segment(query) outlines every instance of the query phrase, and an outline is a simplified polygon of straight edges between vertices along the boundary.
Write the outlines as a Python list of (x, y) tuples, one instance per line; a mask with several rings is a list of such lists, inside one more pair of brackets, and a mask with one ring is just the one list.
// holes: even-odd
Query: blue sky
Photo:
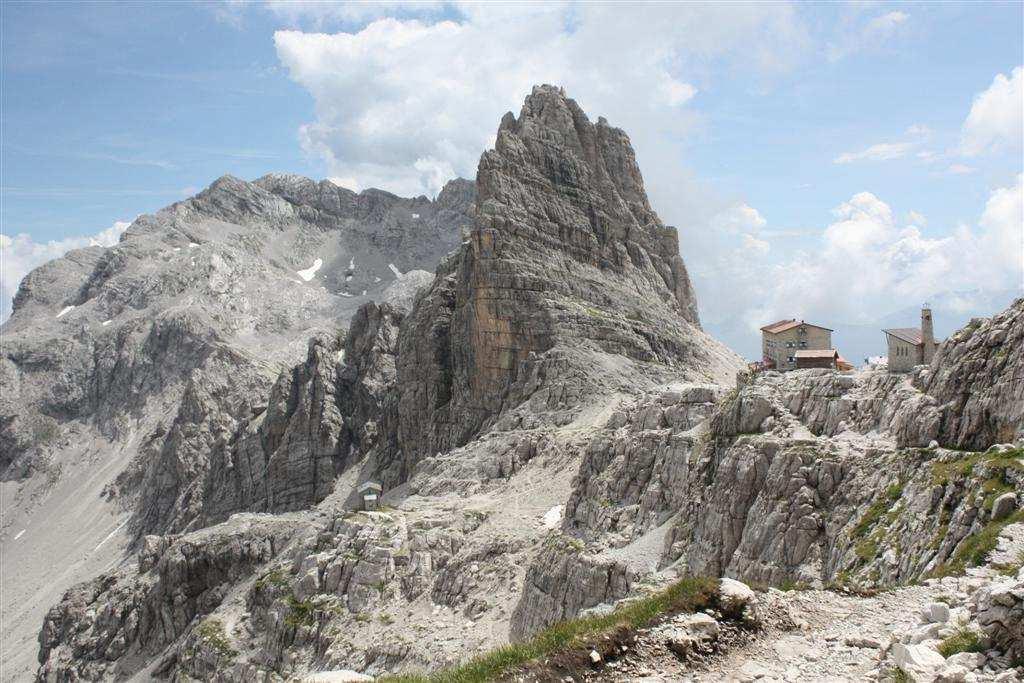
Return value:
[[(271, 172), (294, 172), (354, 187), (380, 186), (405, 194), (434, 192), (451, 174), (472, 175), (505, 110), (516, 110), (533, 82), (560, 82), (594, 119), (601, 114), (631, 134), (655, 209), (681, 232), (682, 252), (695, 278), (704, 319), (737, 347), (759, 320), (795, 316), (865, 324), (929, 298), (953, 297), (966, 318), (1020, 292), (1021, 75), (1024, 17), (1021, 3), (926, 4), (860, 3), (719, 5), (545, 5), (253, 3), (42, 4), (3, 3), (3, 207), (5, 300), (24, 269), (102, 232), (104, 244), (128, 221), (194, 193), (225, 172), (249, 179)], [(987, 93), (984, 106), (972, 115), (972, 105)]]

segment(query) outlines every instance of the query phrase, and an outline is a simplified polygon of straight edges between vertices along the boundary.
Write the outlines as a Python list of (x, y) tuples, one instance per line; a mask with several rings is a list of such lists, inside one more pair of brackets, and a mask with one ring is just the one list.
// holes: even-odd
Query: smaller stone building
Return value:
[(888, 351), (888, 371), (893, 372), (908, 372), (915, 366), (930, 363), (937, 347), (934, 337), (931, 309), (926, 305), (921, 312), (921, 328), (896, 328), (882, 330), (886, 335)]
[(781, 321), (762, 327), (762, 361), (765, 367), (783, 371), (797, 369), (797, 352), (807, 350), (832, 350), (831, 329), (794, 319)]
[(820, 368), (837, 369), (840, 358), (839, 353), (834, 349), (798, 350), (795, 352), (796, 364), (796, 369)]

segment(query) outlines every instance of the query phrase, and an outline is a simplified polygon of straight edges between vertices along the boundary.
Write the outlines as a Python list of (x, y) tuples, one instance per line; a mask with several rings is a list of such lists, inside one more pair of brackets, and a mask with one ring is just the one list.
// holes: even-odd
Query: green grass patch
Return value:
[(892, 683), (913, 683), (914, 679), (905, 671), (899, 667), (895, 667), (888, 672), (888, 680)]
[(297, 600), (294, 596), (290, 595), (285, 599), (289, 607), (289, 612), (285, 619), (285, 623), (293, 627), (311, 624), (313, 620), (314, 608), (310, 600), (301, 601)]
[(942, 640), (938, 647), (938, 651), (942, 656), (947, 658), (955, 654), (965, 652), (983, 652), (985, 648), (981, 645), (979, 634), (968, 628), (961, 628), (954, 634)]
[(856, 544), (854, 551), (859, 560), (863, 563), (869, 562), (878, 556), (878, 542), (873, 538), (868, 538)]
[(1024, 510), (1019, 510), (1003, 520), (991, 521), (978, 532), (968, 537), (961, 542), (950, 561), (939, 566), (932, 572), (932, 576), (939, 578), (946, 576), (962, 575), (968, 567), (981, 565), (989, 553), (997, 547), (999, 534), (1005, 526), (1014, 523), (1024, 522)]
[(859, 538), (867, 534), (869, 530), (875, 526), (879, 520), (893, 505), (902, 495), (903, 491), (903, 487), (902, 483), (894, 483), (886, 489), (885, 494), (872, 504), (858, 523), (854, 528), (851, 533), (854, 538)]
[(625, 605), (608, 614), (563, 621), (548, 628), (527, 641), (501, 647), (456, 667), (425, 675), (405, 675), (385, 676), (377, 679), (377, 683), (482, 683), (495, 680), (526, 664), (559, 651), (583, 644), (586, 640), (620, 627), (641, 628), (649, 625), (664, 615), (699, 611), (713, 604), (718, 584), (717, 580), (706, 578), (684, 578), (662, 591)]
[(275, 568), (255, 581), (255, 588), (261, 591), (270, 587), (282, 588), (287, 587), (289, 583), (287, 575), (283, 569), (279, 568)]
[(932, 480), (935, 485), (945, 485), (953, 480), (970, 476), (978, 465), (995, 470), (1004, 470), (999, 479), (1005, 482), (1005, 470), (1014, 469), (1024, 472), (1024, 463), (1020, 462), (1024, 454), (1024, 448), (1018, 448), (1005, 451), (995, 452), (966, 452), (964, 457), (952, 461), (934, 462), (932, 466)]
[(238, 652), (231, 647), (230, 641), (225, 631), (223, 624), (219, 619), (212, 617), (208, 617), (201, 622), (195, 629), (195, 635), (204, 642), (205, 646), (214, 652), (220, 657), (226, 659), (232, 659), (237, 656)]
[(289, 594), (285, 599), (290, 611), (285, 617), (285, 623), (290, 626), (295, 627), (312, 625), (321, 615), (338, 615), (342, 610), (341, 604), (336, 596), (325, 594), (316, 595), (309, 599), (301, 601), (296, 599), (293, 595)]

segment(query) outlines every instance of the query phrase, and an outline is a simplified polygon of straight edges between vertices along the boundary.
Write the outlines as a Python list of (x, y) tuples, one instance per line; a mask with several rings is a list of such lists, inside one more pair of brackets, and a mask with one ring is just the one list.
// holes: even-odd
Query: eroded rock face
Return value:
[(1024, 657), (1024, 568), (1016, 578), (984, 587), (971, 597), (971, 610), (981, 629), (1015, 662), (1021, 662)]
[(589, 396), (616, 388), (594, 357), (614, 356), (613, 363), (636, 377), (657, 368), (674, 367), (697, 378), (723, 380), (739, 365), (737, 357), (700, 331), (692, 288), (679, 252), (676, 230), (663, 225), (649, 205), (627, 135), (601, 119), (595, 125), (558, 87), (540, 86), (528, 97), (518, 118), (507, 113), (499, 127), (495, 149), (483, 154), (478, 171), (476, 219), (468, 241), (456, 256), (440, 268), (433, 287), (402, 328), (398, 374), (398, 437), (402, 452), (386, 454), (382, 462), (392, 472), (405, 472), (420, 458), (459, 446), (509, 411), (543, 392), (531, 407), (535, 417), (562, 409), (575, 409)]
[(976, 319), (953, 335), (940, 346), (927, 373), (919, 382), (920, 388), (935, 401), (939, 427), (936, 437), (941, 445), (972, 450), (983, 449), (994, 443), (1009, 443), (1024, 436), (1024, 349), (1024, 299), (1019, 299), (1004, 312), (987, 319)]
[(629, 591), (633, 578), (628, 568), (618, 562), (600, 561), (581, 553), (582, 548), (574, 547), (568, 539), (553, 536), (546, 541), (545, 548), (537, 557), (526, 577), (522, 595), (512, 615), (510, 633), (512, 640), (523, 639), (555, 623), (575, 616), (585, 609), (604, 603), (609, 603), (625, 596)]
[[(180, 530), (223, 518), (224, 514), (239, 509), (300, 509), (324, 498), (347, 443), (338, 446), (341, 416), (333, 409), (338, 331), (364, 302), (386, 298), (386, 288), (414, 268), (430, 268), (458, 243), (474, 212), (475, 187), (470, 181), (455, 180), (446, 185), (436, 201), (401, 199), (374, 189), (357, 195), (330, 182), (285, 175), (268, 175), (251, 183), (225, 175), (197, 196), (135, 221), (117, 247), (81, 249), (31, 272), (14, 301), (13, 315), (4, 325), (3, 391), (0, 400), (0, 464), (10, 476), (22, 476), (61, 457), (61, 436), (71, 422), (84, 422), (115, 443), (137, 438), (139, 456), (109, 493), (143, 501), (135, 527), (141, 532)], [(268, 426), (259, 436), (260, 448), (235, 454), (238, 431), (256, 432), (250, 421), (265, 407)], [(323, 423), (299, 428), (301, 419)], [(206, 481), (212, 466), (219, 482)], [(408, 280), (423, 285), (420, 273)]]
[[(214, 610), (234, 585), (277, 554), (296, 527), (294, 520), (249, 518), (180, 538), (154, 539), (143, 546), (137, 573), (128, 569), (105, 575), (71, 589), (60, 603), (48, 612), (39, 637), (39, 681), (96, 680), (130, 676), (148, 661), (131, 655), (154, 656), (194, 624), (194, 620)], [(173, 658), (161, 666), (173, 664)]]
[[(452, 180), (435, 200), (402, 198), (372, 189), (358, 194), (328, 183), (274, 174), (249, 183), (226, 175), (196, 196), (136, 220), (115, 247), (77, 250), (30, 273), (17, 296), (12, 317), (2, 325), (3, 347), (0, 364), (0, 476), (20, 482), (17, 492), (3, 499), (3, 520), (25, 532), (19, 541), (20, 575), (5, 585), (3, 611), (25, 611), (24, 618), (6, 620), (0, 633), (5, 669), (24, 676), (32, 658), (21, 655), (28, 630), (35, 632), (46, 606), (73, 584), (102, 569), (103, 556), (88, 568), (68, 553), (45, 520), (60, 514), (70, 496), (88, 511), (67, 516), (56, 533), (79, 539), (98, 533), (99, 521), (117, 520), (92, 543), (98, 543), (116, 526), (108, 552), (146, 533), (179, 533), (215, 523), (240, 510), (299, 510), (314, 505), (332, 490), (334, 475), (351, 462), (350, 449), (358, 437), (356, 456), (372, 437), (376, 420), (346, 407), (348, 386), (358, 394), (365, 374), (371, 395), (389, 370), (362, 368), (351, 379), (336, 357), (348, 323), (363, 304), (390, 302), (389, 287), (397, 281), (414, 295), (424, 275), (458, 244), (473, 219), (475, 184)], [(352, 337), (380, 337), (386, 346), (395, 344), (397, 319)], [(49, 572), (56, 563), (66, 563), (67, 572)], [(46, 595), (29, 605), (28, 595)], [(125, 509), (133, 517), (122, 525)]]
[[(1024, 489), (1018, 449), (993, 443), (1013, 420), (1020, 401), (1004, 407), (996, 397), (1017, 397), (1024, 383), (993, 366), (1015, 368), (1023, 352), (1017, 347), (984, 346), (990, 355), (973, 353), (992, 332), (972, 336), (971, 330), (998, 330), (993, 339), (1011, 339), (1024, 332), (1023, 301), (1018, 301), (1006, 312), (986, 322), (972, 324), (944, 344), (928, 375), (906, 378), (875, 371), (843, 374), (827, 371), (768, 373), (755, 377), (717, 405), (705, 425), (667, 419), (663, 397), (644, 397), (626, 415), (613, 415), (589, 444), (567, 508), (564, 529), (595, 546), (629, 544), (671, 518), (661, 561), (700, 575), (731, 576), (762, 583), (894, 585), (970, 562), (972, 542), (1008, 519), (1013, 510), (997, 499), (1016, 500)], [(956, 395), (978, 407), (968, 424), (952, 406), (949, 385), (937, 378), (970, 377), (970, 388)], [(906, 448), (937, 438), (954, 448), (967, 442), (988, 452), (965, 453), (940, 447)]]

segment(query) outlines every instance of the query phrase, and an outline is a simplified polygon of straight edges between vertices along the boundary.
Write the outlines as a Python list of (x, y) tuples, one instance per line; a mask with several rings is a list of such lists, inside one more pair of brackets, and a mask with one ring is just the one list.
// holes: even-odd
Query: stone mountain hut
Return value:
[(379, 498), (382, 491), (382, 486), (376, 482), (368, 481), (362, 484), (358, 487), (358, 491), (362, 498), (363, 506), (363, 510), (376, 510), (379, 506)]
[(921, 311), (921, 328), (896, 328), (883, 330), (886, 336), (888, 351), (888, 368), (890, 372), (909, 372), (915, 365), (930, 364), (938, 344), (934, 338), (932, 315), (930, 307), (926, 304)]
[[(832, 346), (831, 334), (833, 330), (801, 320), (789, 319), (776, 322), (761, 328), (762, 334), (762, 362), (765, 367), (783, 371), (796, 369), (800, 367), (835, 367), (835, 363), (831, 361), (829, 365), (812, 364), (798, 365), (798, 351), (827, 351), (838, 356)], [(815, 361), (804, 360), (815, 363), (822, 361), (815, 356)]]

